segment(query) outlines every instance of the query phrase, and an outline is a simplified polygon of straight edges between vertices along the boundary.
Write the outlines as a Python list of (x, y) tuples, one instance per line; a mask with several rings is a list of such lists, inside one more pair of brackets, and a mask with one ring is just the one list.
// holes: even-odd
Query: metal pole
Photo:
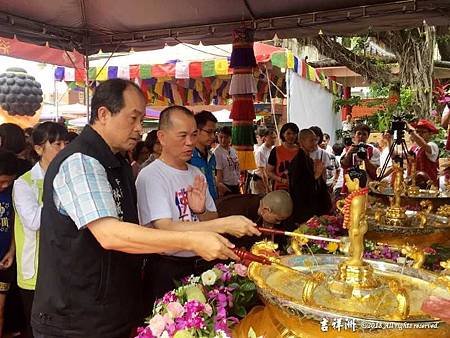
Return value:
[(54, 107), (56, 110), (56, 115), (55, 122), (58, 122), (59, 117), (58, 110), (58, 92), (57, 90), (56, 79), (54, 79)]
[(86, 35), (85, 40), (85, 51), (84, 55), (85, 59), (85, 69), (86, 73), (85, 84), (85, 97), (86, 109), (87, 123), (89, 123), (90, 119), (90, 109), (89, 90), (89, 62), (87, 45), (88, 39)]
[(288, 68), (287, 68), (285, 81), (286, 81), (286, 122), (290, 122), (291, 121), (290, 118), (290, 85), (291, 79), (290, 79), (292, 72), (292, 70)]

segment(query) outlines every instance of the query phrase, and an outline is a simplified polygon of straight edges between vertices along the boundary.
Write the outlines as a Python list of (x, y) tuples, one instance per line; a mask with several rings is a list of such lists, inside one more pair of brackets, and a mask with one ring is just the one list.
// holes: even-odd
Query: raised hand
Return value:
[(187, 232), (186, 235), (189, 236), (189, 242), (192, 244), (190, 249), (206, 260), (209, 261), (216, 259), (221, 259), (225, 260), (230, 259), (235, 260), (239, 260), (238, 256), (231, 250), (235, 247), (232, 243), (222, 236), (216, 233), (212, 232)]
[(188, 200), (189, 206), (194, 213), (200, 214), (205, 212), (206, 204), (206, 196), (207, 182), (203, 176), (197, 175), (194, 179), (193, 185), (188, 187), (187, 190)]
[(322, 176), (323, 173), (325, 169), (325, 167), (322, 161), (320, 160), (315, 160), (314, 163), (314, 175), (315, 179), (317, 179)]

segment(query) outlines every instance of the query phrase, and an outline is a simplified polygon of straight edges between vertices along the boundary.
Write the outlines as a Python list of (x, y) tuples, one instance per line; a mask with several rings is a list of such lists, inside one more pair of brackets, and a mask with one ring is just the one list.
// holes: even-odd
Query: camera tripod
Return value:
[[(376, 180), (381, 180), (384, 176), (390, 160), (396, 161), (400, 163), (400, 167), (403, 168), (404, 160), (405, 158), (408, 162), (408, 150), (406, 142), (404, 138), (404, 130), (394, 130), (393, 142), (390, 147), (388, 155), (383, 165), (380, 173)], [(394, 158), (392, 156), (396, 147), (397, 146), (401, 146), (401, 155)]]

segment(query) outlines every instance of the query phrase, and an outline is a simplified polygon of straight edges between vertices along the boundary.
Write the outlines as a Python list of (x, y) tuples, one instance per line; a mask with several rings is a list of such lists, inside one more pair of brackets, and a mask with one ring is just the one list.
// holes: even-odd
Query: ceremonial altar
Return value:
[[(282, 234), (292, 237), (291, 254), (280, 256), (276, 243), (265, 241), (256, 243), (249, 253), (243, 249), (234, 250), (243, 263), (220, 264), (198, 277), (192, 276), (183, 281), (179, 288), (168, 293), (156, 305), (148, 327), (140, 329), (139, 337), (306, 337), (396, 337), (450, 337), (450, 325), (443, 321), (428, 314), (426, 305), (430, 298), (450, 299), (450, 261), (435, 260), (425, 265), (427, 258), (433, 256), (431, 248), (427, 252), (407, 243), (397, 247), (365, 240), (366, 233), (372, 227), (371, 222), (375, 217), (367, 205), (369, 188), (360, 188), (358, 180), (345, 177), (350, 192), (349, 196), (337, 206), (343, 215), (341, 227), (339, 217), (327, 216), (312, 219), (294, 232), (271, 230), (274, 234)], [(383, 217), (389, 217), (391, 211), (398, 206), (399, 200), (394, 199)], [(405, 222), (386, 222), (392, 226), (405, 226)]]

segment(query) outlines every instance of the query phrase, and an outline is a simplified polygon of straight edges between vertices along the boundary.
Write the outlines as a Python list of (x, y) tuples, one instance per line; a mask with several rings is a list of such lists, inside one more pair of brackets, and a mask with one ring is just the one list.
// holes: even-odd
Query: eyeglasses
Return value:
[(209, 135), (213, 135), (215, 134), (215, 130), (210, 130), (202, 129), (200, 128), (201, 131), (203, 131)]

